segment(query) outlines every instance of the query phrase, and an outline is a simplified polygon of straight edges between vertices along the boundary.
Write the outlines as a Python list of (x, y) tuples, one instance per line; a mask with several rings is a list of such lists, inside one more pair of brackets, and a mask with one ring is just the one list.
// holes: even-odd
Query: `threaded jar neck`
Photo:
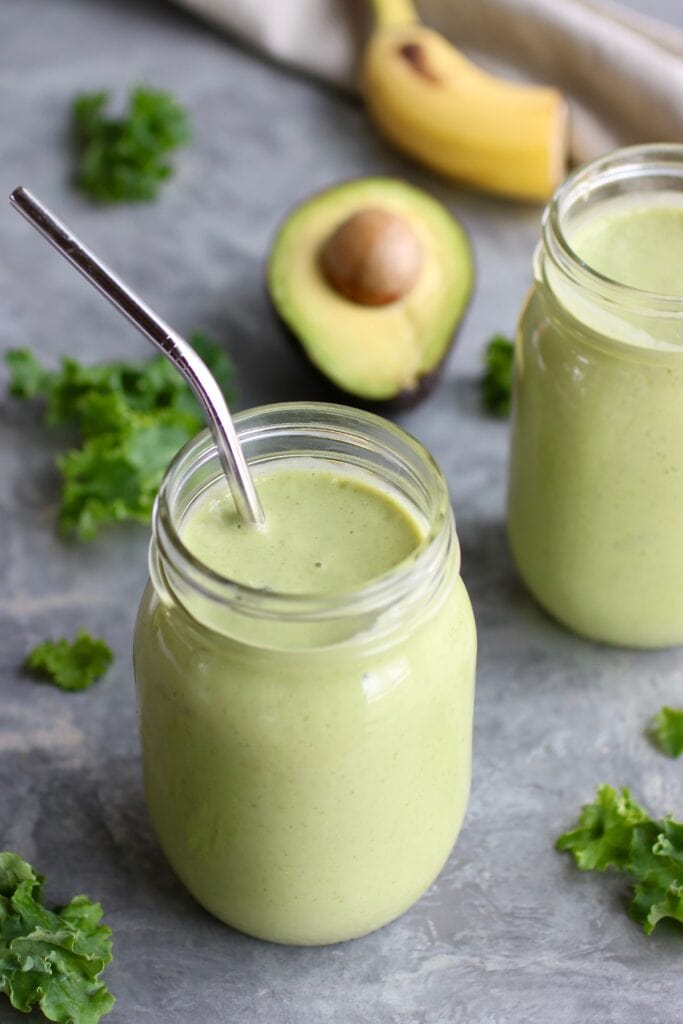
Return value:
[(411, 555), (385, 574), (350, 591), (313, 594), (280, 593), (252, 588), (222, 575), (196, 557), (182, 542), (182, 522), (196, 500), (209, 489), (221, 485), (222, 471), (213, 440), (206, 431), (196, 437), (175, 457), (163, 480), (154, 509), (151, 554), (152, 578), (157, 590), (165, 589), (192, 614), (198, 598), (204, 607), (211, 606), (211, 623), (223, 607), (230, 618), (269, 620), (283, 625), (300, 623), (361, 622), (365, 616), (374, 621), (397, 606), (424, 603), (441, 582), (456, 558), (459, 567), (459, 554), (447, 488), (443, 475), (426, 449), (404, 431), (378, 416), (341, 406), (316, 403), (287, 403), (248, 410), (234, 419), (248, 461), (258, 481), (259, 470), (293, 458), (309, 460), (326, 467), (359, 471), (380, 488), (394, 494), (423, 526), (424, 538)]
[[(563, 287), (572, 287), (587, 300), (606, 309), (619, 310), (639, 318), (683, 320), (683, 295), (662, 294), (645, 290), (611, 279), (581, 259), (574, 250), (569, 239), (576, 224), (602, 205), (620, 197), (637, 196), (661, 197), (667, 193), (683, 197), (683, 144), (655, 144), (627, 147), (613, 152), (579, 169), (560, 187), (544, 212), (541, 243), (536, 255), (536, 274), (556, 292)], [(675, 340), (683, 344), (683, 335)]]

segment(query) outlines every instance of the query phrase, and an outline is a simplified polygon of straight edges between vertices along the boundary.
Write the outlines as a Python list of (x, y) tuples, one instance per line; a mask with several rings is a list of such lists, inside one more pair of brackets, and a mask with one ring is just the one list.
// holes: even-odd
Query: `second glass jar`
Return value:
[[(555, 617), (583, 636), (614, 644), (653, 648), (683, 643), (683, 293), (675, 290), (683, 275), (683, 146), (644, 146), (618, 151), (577, 172), (559, 191), (544, 216), (543, 239), (535, 260), (535, 281), (521, 317), (516, 344), (508, 518), (509, 538), (521, 575), (540, 603)], [(615, 281), (581, 259), (571, 244), (577, 225), (590, 223), (595, 231), (604, 230), (599, 220), (611, 211), (624, 212), (625, 230), (614, 235), (608, 255), (628, 271), (629, 282)], [(650, 259), (628, 222), (629, 209), (652, 207), (661, 231), (650, 230)], [(650, 290), (658, 275), (661, 266), (662, 291)]]

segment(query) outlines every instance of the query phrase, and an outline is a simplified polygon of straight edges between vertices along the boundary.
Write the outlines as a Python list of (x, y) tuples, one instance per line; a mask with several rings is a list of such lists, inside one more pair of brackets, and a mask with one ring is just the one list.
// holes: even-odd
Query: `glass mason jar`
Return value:
[[(601, 642), (640, 647), (659, 647), (683, 643), (683, 295), (653, 293), (611, 280), (578, 258), (568, 239), (575, 227), (618, 203), (642, 202), (683, 211), (683, 146), (655, 145), (621, 149), (579, 170), (560, 188), (544, 214), (542, 240), (535, 255), (534, 283), (523, 309), (516, 338), (508, 519), (510, 544), (521, 575), (542, 606), (574, 631)], [(669, 239), (672, 262), (683, 260), (682, 242)]]
[(192, 555), (180, 539), (181, 525), (196, 499), (222, 477), (215, 447), (205, 431), (186, 446), (168, 469), (154, 509), (149, 582), (139, 609), (134, 646), (146, 801), (160, 845), (178, 876), (203, 907), (237, 929), (271, 941), (309, 945), (346, 940), (375, 929), (401, 914), (428, 888), (445, 863), (462, 823), (469, 793), (476, 634), (470, 602), (459, 574), (459, 550), (445, 480), (427, 451), (403, 431), (376, 416), (332, 405), (291, 403), (249, 410), (235, 420), (254, 475), (287, 460), (362, 476), (400, 500), (423, 526), (425, 538), (409, 559), (353, 592), (307, 596), (254, 590), (219, 575)]

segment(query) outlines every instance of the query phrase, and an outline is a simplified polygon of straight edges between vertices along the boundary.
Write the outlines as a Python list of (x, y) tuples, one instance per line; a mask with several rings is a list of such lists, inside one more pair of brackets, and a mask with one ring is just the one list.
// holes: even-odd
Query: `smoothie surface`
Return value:
[(260, 530), (240, 523), (231, 498), (223, 484), (213, 487), (189, 510), (179, 531), (185, 544), (196, 557), (214, 571), (241, 584), (283, 593), (321, 594), (352, 589), (383, 575), (409, 556), (425, 538), (422, 526), (396, 498), (361, 478), (320, 468), (300, 465), (268, 469), (257, 476), (256, 483), (266, 516), (266, 527)]
[(665, 195), (655, 198), (635, 195), (605, 202), (568, 232), (568, 241), (581, 260), (603, 275), (619, 283), (642, 290), (670, 296), (683, 296), (683, 197), (671, 194), (670, 198)]

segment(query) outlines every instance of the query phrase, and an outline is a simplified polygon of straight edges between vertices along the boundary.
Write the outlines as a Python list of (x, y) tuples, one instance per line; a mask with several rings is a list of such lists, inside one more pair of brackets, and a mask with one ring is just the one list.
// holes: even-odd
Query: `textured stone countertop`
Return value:
[[(648, 718), (665, 702), (682, 703), (682, 652), (643, 653), (602, 648), (575, 638), (543, 615), (526, 594), (511, 567), (503, 532), (507, 426), (481, 414), (477, 381), (483, 344), (493, 331), (511, 331), (528, 282), (540, 211), (469, 195), (404, 162), (375, 138), (356, 104), (256, 60), (169, 4), (128, 0), (4, 0), (0, 12), (0, 196), (25, 181), (56, 209), (181, 331), (202, 327), (227, 343), (239, 369), (240, 405), (327, 396), (325, 389), (285, 342), (264, 298), (262, 256), (286, 208), (310, 192), (355, 174), (400, 173), (436, 192), (468, 226), (479, 268), (477, 292), (447, 367), (430, 399), (398, 419), (433, 451), (448, 476), (463, 550), (463, 573), (474, 603), (480, 638), (472, 799), (463, 832), (443, 874), (422, 901), (398, 921), (369, 937), (336, 947), (309, 950), (269, 945), (232, 932), (200, 909), (177, 882), (156, 846), (143, 803), (130, 655), (132, 622), (146, 574), (147, 531), (140, 526), (116, 530), (85, 546), (66, 545), (55, 536), (55, 450), (32, 411), (2, 399), (2, 540), (0, 548), (0, 847), (17, 850), (48, 875), (47, 897), (55, 904), (80, 891), (102, 900), (115, 938), (115, 960), (105, 975), (118, 1000), (110, 1024), (543, 1024), (675, 1024), (683, 1019), (683, 946), (680, 931), (665, 924), (649, 939), (624, 914), (626, 889), (620, 878), (582, 875), (552, 845), (601, 781), (628, 786), (653, 812), (683, 814), (683, 765), (657, 754), (643, 735)], [(99, 210), (69, 190), (65, 110), (75, 91), (109, 86), (123, 91), (133, 80), (174, 89), (192, 111), (196, 141), (181, 155), (181, 173), (155, 205)], [(89, 360), (145, 354), (145, 343), (7, 208), (0, 205), (0, 334), (4, 346), (29, 344), (51, 362), (64, 352)], [(92, 691), (71, 695), (23, 678), (17, 667), (30, 646), (49, 635), (72, 634), (80, 626), (109, 638), (118, 653), (113, 671)], [(640, 0), (640, 8), (682, 21), (680, 0)], [(0, 1023), (18, 1019), (2, 997)]]

